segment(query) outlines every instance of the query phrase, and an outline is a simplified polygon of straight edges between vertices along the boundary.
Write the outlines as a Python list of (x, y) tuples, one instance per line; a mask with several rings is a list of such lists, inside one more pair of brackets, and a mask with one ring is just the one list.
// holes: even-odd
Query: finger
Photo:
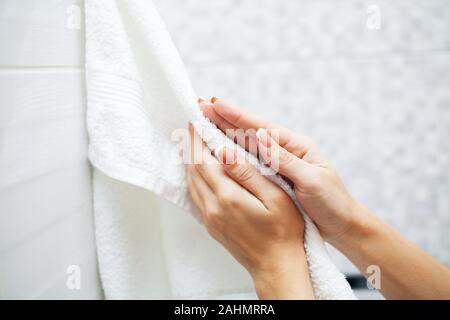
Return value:
[(227, 181), (223, 181), (228, 179), (226, 175), (223, 171), (218, 161), (211, 153), (210, 149), (206, 145), (201, 138), (194, 129), (192, 125), (189, 127), (191, 138), (191, 153), (195, 154), (190, 158), (194, 161), (192, 163), (195, 167), (204, 180), (214, 192), (218, 192), (221, 187)]
[(246, 112), (235, 106), (221, 99), (217, 99), (212, 105), (215, 112), (222, 117), (231, 124), (236, 127), (244, 129), (258, 128), (265, 127), (274, 127), (275, 125), (268, 122), (250, 113)]
[(201, 163), (202, 159), (202, 153), (203, 143), (202, 139), (198, 136), (192, 124), (190, 122), (189, 125), (190, 142), (189, 155), (189, 164), (196, 164)]
[(202, 214), (204, 210), (204, 202), (197, 189), (197, 185), (195, 181), (196, 179), (197, 178), (193, 177), (193, 173), (194, 171), (193, 166), (189, 166), (188, 168), (187, 181), (188, 191), (194, 203), (199, 210), (202, 220), (203, 220)]
[(208, 229), (208, 231), (214, 238), (220, 242), (223, 238), (220, 233), (218, 233), (208, 227), (208, 222), (211, 218), (211, 214), (218, 213), (218, 208), (220, 208), (216, 194), (211, 190), (206, 182), (200, 174), (195, 168), (195, 166), (192, 166), (190, 177), (190, 185), (189, 189), (192, 197), (194, 201), (198, 208), (199, 217), (201, 221)]
[(217, 113), (214, 108), (212, 103), (209, 101), (200, 100), (199, 105), (205, 117), (206, 117), (213, 123), (232, 140), (236, 143), (240, 145), (246, 150), (256, 155), (257, 150), (256, 129), (252, 128), (247, 129), (239, 128), (232, 124)]
[[(189, 123), (189, 132), (191, 140), (190, 141), (190, 155), (189, 160), (190, 158), (190, 164), (201, 164), (208, 160), (207, 164), (218, 164), (217, 160), (213, 156), (212, 158), (211, 152), (200, 136), (196, 131), (191, 123)], [(209, 156), (205, 156), (205, 154), (209, 154)]]
[(203, 97), (201, 96), (199, 96), (197, 100), (197, 103), (200, 104), (205, 101), (207, 100)]
[(262, 202), (267, 209), (272, 205), (273, 196), (283, 192), (280, 188), (266, 178), (252, 165), (242, 156), (237, 154), (236, 151), (226, 147), (222, 147), (217, 150), (217, 155), (225, 170), (232, 179), (252, 194)]
[(257, 155), (258, 142), (255, 135), (256, 132), (259, 128), (266, 127), (269, 135), (276, 138), (277, 143), (286, 150), (300, 158), (310, 163), (326, 161), (316, 145), (311, 139), (303, 135), (295, 133), (279, 125), (263, 120), (232, 105), (221, 99), (215, 97), (207, 101), (203, 97), (200, 103), (205, 115), (223, 131), (231, 139), (252, 154)]
[(212, 122), (221, 130), (225, 133), (228, 130), (232, 129), (233, 130), (238, 128), (232, 124), (221, 116), (214, 110), (213, 105), (211, 102), (206, 101), (202, 101), (199, 105), (205, 117), (206, 117)]
[(190, 166), (188, 169), (188, 189), (195, 204), (199, 209), (202, 221), (203, 220), (207, 205), (207, 202), (213, 200), (214, 194), (197, 170), (196, 170), (194, 166)]
[[(253, 129), (255, 133), (260, 128), (266, 128), (278, 135), (278, 143), (283, 147), (289, 151), (296, 154), (301, 157), (314, 145), (310, 139), (303, 135), (296, 134), (290, 130), (279, 125), (262, 119), (235, 106), (221, 99), (217, 99), (214, 103), (207, 102), (212, 105), (208, 109), (213, 109), (216, 116), (210, 115), (222, 123), (227, 124), (222, 127), (231, 128), (235, 127), (246, 130)], [(208, 114), (212, 114), (212, 112), (208, 110)], [(221, 117), (223, 120), (217, 118)]]
[(284, 149), (302, 159), (309, 152), (314, 150), (318, 153), (318, 148), (311, 139), (305, 136), (300, 134), (296, 134), (288, 129), (267, 128), (266, 132), (268, 133), (270, 137), (274, 140)]
[(278, 144), (264, 129), (260, 129), (257, 133), (259, 143), (258, 146), (258, 154), (271, 168), (280, 173), (292, 181), (295, 185), (301, 185), (302, 177), (306, 177), (311, 169), (311, 165), (285, 149)]
[[(205, 117), (206, 117), (231, 139), (236, 143), (238, 143), (244, 147), (248, 150), (250, 145), (250, 139), (253, 139), (254, 142), (256, 142), (255, 136), (256, 130), (253, 129), (253, 136), (250, 131), (250, 135), (243, 129), (237, 127), (229, 122), (221, 116), (214, 110), (213, 105), (210, 101), (204, 101), (202, 99), (199, 105)], [(252, 144), (256, 146), (256, 143), (254, 143)]]

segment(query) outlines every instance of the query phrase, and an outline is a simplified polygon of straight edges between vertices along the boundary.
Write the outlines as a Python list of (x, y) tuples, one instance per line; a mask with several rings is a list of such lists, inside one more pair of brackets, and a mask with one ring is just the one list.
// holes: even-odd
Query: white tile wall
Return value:
[[(91, 179), (91, 169), (86, 158), (87, 140), (85, 124), (85, 103), (83, 57), (84, 30), (67, 28), (67, 24), (75, 8), (83, 9), (81, 0), (1, 0), (0, 5), (0, 261), (0, 299), (51, 298), (71, 299), (76, 298), (96, 299), (103, 297), (97, 270), (93, 229)], [(72, 265), (78, 265), (81, 269), (81, 290), (69, 290), (66, 285), (68, 277), (67, 268)]]

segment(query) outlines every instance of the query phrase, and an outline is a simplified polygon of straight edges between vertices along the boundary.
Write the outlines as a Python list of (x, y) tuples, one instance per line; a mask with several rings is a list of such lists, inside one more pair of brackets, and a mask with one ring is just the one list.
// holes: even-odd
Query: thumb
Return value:
[(219, 160), (223, 165), (223, 167), (230, 177), (266, 205), (270, 202), (268, 195), (275, 189), (273, 183), (267, 179), (251, 164), (242, 156), (238, 156), (236, 151), (221, 145), (215, 152)]
[(294, 184), (299, 186), (311, 170), (311, 165), (295, 155), (291, 153), (279, 145), (275, 139), (273, 139), (265, 129), (261, 128), (257, 131), (256, 135), (258, 139), (258, 154), (264, 161), (270, 167), (277, 172), (290, 179)]

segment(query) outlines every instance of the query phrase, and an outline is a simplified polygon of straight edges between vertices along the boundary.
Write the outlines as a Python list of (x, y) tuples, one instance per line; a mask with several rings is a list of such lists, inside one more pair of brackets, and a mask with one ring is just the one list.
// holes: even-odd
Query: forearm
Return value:
[(368, 277), (367, 268), (372, 265), (379, 266), (381, 273), (381, 292), (387, 299), (450, 299), (450, 269), (442, 265), (403, 237), (361, 205), (355, 203), (354, 209), (358, 218), (346, 234), (330, 242), (350, 259), (364, 275)]
[(277, 257), (275, 262), (272, 266), (267, 266), (253, 273), (252, 277), (254, 281), (256, 291), (259, 298), (265, 300), (277, 299), (296, 300), (309, 300), (314, 299), (313, 291), (309, 275), (306, 257), (303, 251), (298, 254), (297, 253), (284, 257)]

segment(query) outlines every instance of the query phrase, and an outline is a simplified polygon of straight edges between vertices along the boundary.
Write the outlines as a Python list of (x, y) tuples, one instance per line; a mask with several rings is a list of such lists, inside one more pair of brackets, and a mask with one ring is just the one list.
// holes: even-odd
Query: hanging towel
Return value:
[[(234, 272), (237, 263), (209, 257), (212, 247), (201, 227), (189, 227), (191, 233), (179, 234), (169, 229), (174, 223), (161, 223), (162, 248), (154, 248), (146, 241), (156, 241), (148, 223), (159, 224), (158, 219), (149, 207), (149, 191), (180, 206), (187, 211), (194, 212), (186, 191), (185, 168), (179, 157), (177, 143), (171, 136), (176, 129), (186, 128), (188, 121), (192, 122), (196, 130), (212, 150), (224, 143), (233, 144), (216, 127), (203, 117), (196, 103), (196, 97), (182, 63), (166, 29), (152, 2), (147, 0), (86, 0), (86, 76), (88, 105), (89, 159), (95, 168), (94, 179), (94, 205), (96, 224), (96, 237), (100, 271), (107, 298), (158, 297), (158, 292), (165, 292), (176, 297), (209, 297), (225, 294), (248, 292), (252, 289), (250, 280), (240, 272)], [(353, 293), (345, 279), (329, 258), (323, 241), (313, 222), (305, 215), (305, 247), (314, 292), (316, 299), (355, 299)], [(288, 184), (276, 174), (270, 171), (268, 176), (285, 190), (302, 210)], [(187, 268), (176, 264), (188, 261), (187, 244), (195, 249), (197, 262), (190, 261)], [(259, 170), (268, 170), (251, 155), (246, 155)], [(163, 271), (165, 276), (155, 277)], [(238, 152), (245, 153), (240, 147)]]

